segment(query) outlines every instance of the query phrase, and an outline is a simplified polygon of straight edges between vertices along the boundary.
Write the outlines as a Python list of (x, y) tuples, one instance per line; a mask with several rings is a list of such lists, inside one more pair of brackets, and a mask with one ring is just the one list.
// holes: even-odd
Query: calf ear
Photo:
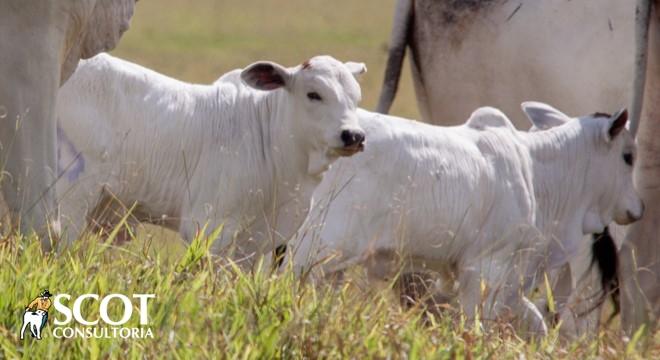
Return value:
[(627, 109), (624, 108), (619, 111), (613, 115), (608, 119), (608, 125), (606, 129), (605, 137), (606, 141), (610, 141), (614, 139), (626, 126), (628, 119), (628, 114)]
[(361, 75), (367, 72), (367, 68), (365, 64), (364, 63), (352, 62), (348, 61), (350, 62), (345, 62), (344, 64), (349, 70), (352, 73), (355, 78), (357, 78)]
[(250, 65), (241, 72), (241, 78), (248, 86), (261, 90), (272, 90), (287, 86), (291, 76), (289, 71), (281, 65), (272, 62), (264, 61), (260, 61)]
[(533, 126), (531, 130), (546, 130), (563, 124), (569, 121), (571, 119), (567, 115), (547, 104), (533, 101), (521, 103), (521, 107), (531, 122)]

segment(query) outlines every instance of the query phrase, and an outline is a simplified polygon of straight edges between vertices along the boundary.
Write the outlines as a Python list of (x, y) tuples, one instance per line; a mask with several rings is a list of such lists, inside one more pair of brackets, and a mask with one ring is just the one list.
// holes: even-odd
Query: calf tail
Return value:
[(617, 315), (620, 311), (620, 295), (618, 275), (619, 261), (617, 248), (607, 226), (602, 233), (593, 234), (592, 255), (591, 267), (596, 266), (599, 272), (600, 276), (601, 289), (599, 298), (595, 305), (581, 315), (583, 315), (592, 311), (601, 306), (609, 296), (614, 306), (614, 311), (609, 319)]
[(390, 40), (387, 63), (382, 87), (378, 105), (376, 111), (384, 114), (388, 113), (392, 104), (397, 91), (403, 62), (412, 27), (413, 19), (413, 0), (398, 0), (395, 8), (395, 12)]

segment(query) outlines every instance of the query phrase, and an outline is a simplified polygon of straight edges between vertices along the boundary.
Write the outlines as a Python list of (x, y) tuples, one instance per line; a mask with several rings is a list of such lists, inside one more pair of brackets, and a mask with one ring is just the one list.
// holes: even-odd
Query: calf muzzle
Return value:
[(641, 204), (641, 209), (639, 213), (640, 214), (635, 214), (629, 210), (626, 211), (627, 218), (628, 222), (627, 223), (629, 224), (637, 221), (641, 219), (645, 211), (645, 206), (643, 202)]
[(364, 150), (365, 135), (364, 131), (360, 130), (342, 130), (340, 137), (345, 147), (337, 149), (340, 156), (350, 156), (356, 153)]

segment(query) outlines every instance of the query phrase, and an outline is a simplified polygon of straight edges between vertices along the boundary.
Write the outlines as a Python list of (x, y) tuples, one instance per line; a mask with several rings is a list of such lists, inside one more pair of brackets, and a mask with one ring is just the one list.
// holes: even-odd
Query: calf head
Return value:
[(583, 192), (587, 201), (586, 205), (586, 213), (583, 223), (583, 230), (584, 234), (602, 232), (606, 225), (613, 220), (620, 224), (628, 224), (640, 219), (643, 214), (644, 206), (633, 186), (633, 168), (636, 150), (635, 140), (626, 128), (628, 117), (627, 111), (624, 109), (613, 115), (597, 113), (572, 119), (558, 110), (544, 104), (533, 102), (527, 102), (522, 105), (523, 109), (533, 124), (532, 131), (553, 128), (572, 121), (576, 122), (576, 131), (585, 132), (579, 135), (584, 137), (586, 146), (583, 150), (588, 152), (584, 173)]
[(361, 89), (355, 77), (367, 71), (364, 64), (351, 62), (343, 63), (329, 56), (317, 56), (294, 68), (286, 68), (271, 62), (256, 62), (242, 71), (241, 77), (245, 83), (254, 88), (261, 90), (283, 89), (288, 92), (286, 97), (287, 115), (292, 123), (292, 135), (304, 140), (311, 148), (328, 156), (349, 156), (363, 150), (365, 135), (358, 123), (356, 112), (361, 96)]

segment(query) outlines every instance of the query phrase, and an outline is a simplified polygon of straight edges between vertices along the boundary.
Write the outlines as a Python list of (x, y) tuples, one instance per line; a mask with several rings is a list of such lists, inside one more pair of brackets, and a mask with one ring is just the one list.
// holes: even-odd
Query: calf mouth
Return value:
[(364, 151), (364, 143), (360, 143), (358, 144), (352, 145), (339, 148), (334, 148), (333, 151), (336, 154), (342, 157), (349, 157), (358, 153)]
[(622, 225), (626, 225), (639, 221), (642, 217), (642, 215), (636, 215), (634, 214), (630, 211), (626, 211), (626, 216), (627, 218), (625, 224)]
[(641, 214), (635, 214), (629, 210), (627, 210), (624, 218), (615, 218), (614, 220), (617, 224), (622, 225), (628, 225), (638, 221), (643, 217), (643, 210)]

